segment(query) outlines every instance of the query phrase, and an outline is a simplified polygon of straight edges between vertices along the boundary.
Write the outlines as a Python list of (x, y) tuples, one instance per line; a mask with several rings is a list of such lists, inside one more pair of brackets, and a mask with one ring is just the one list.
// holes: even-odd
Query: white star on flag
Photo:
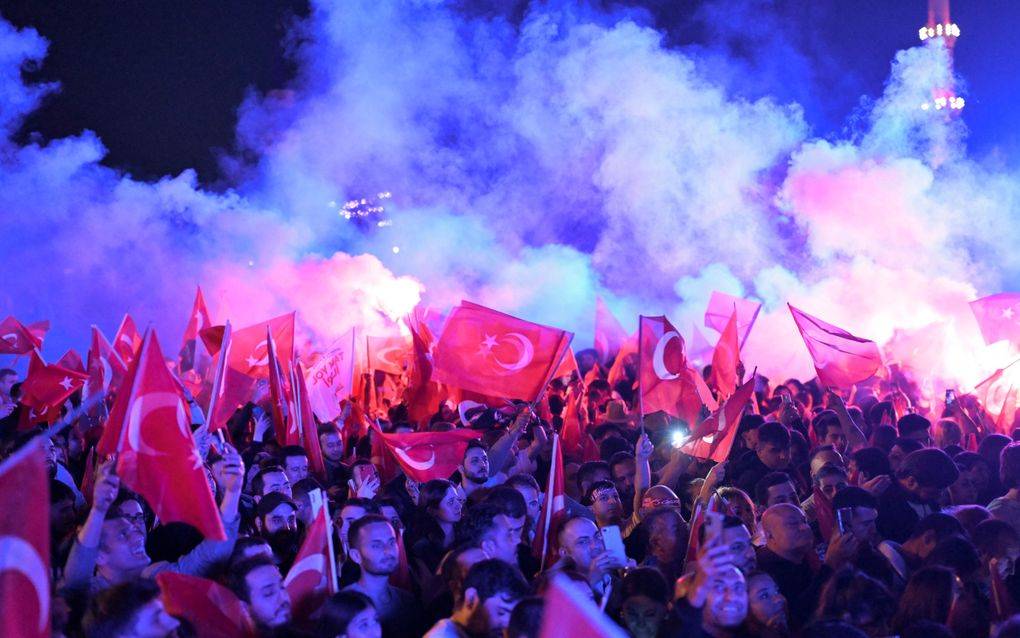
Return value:
[(64, 391), (70, 390), (70, 389), (72, 385), (71, 379), (68, 377), (64, 377), (64, 379), (58, 384), (60, 385), (66, 390)]
[(1014, 311), (1012, 307), (1008, 307), (1002, 311), (1001, 316), (1006, 319), (1010, 319), (1015, 315)]
[(485, 352), (489, 352), (497, 345), (497, 341), (496, 337), (486, 334), (484, 339), (481, 345)]

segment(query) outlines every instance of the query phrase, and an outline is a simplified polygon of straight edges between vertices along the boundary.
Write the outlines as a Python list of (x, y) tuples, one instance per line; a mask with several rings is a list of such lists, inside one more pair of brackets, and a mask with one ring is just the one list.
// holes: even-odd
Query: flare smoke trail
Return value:
[[(4, 131), (0, 177), (0, 250), (15, 269), (0, 293), (0, 307), (25, 319), (53, 318), (57, 344), (83, 345), (90, 321), (111, 333), (125, 310), (174, 339), (182, 328), (196, 283), (203, 284), (216, 320), (242, 325), (295, 307), (307, 336), (321, 344), (356, 324), (381, 333), (420, 299), (440, 310), (465, 297), (534, 320), (577, 330), (579, 344), (590, 344), (594, 294), (602, 294), (629, 328), (636, 327), (636, 313), (668, 313), (679, 326), (698, 323), (712, 289), (758, 297), (766, 307), (747, 344), (744, 359), (767, 374), (811, 376), (810, 363), (784, 306), (787, 301), (856, 333), (886, 344), (889, 359), (912, 362), (929, 386), (948, 379), (973, 384), (1003, 353), (984, 348), (965, 302), (1017, 281), (1016, 172), (960, 155), (965, 126), (919, 110), (933, 83), (951, 71), (946, 50), (920, 45), (896, 54), (885, 91), (853, 115), (842, 138), (817, 139), (799, 104), (730, 90), (739, 65), (714, 54), (671, 46), (640, 11), (609, 13), (566, 2), (535, 3), (520, 22), (467, 16), (437, 0), (317, 2), (290, 37), (301, 71), (291, 87), (240, 104), (237, 132), (243, 152), (224, 161), (233, 187), (220, 193), (202, 189), (191, 171), (147, 184), (100, 165), (103, 143), (90, 133), (41, 145), (16, 146), (9, 136), (52, 87), (25, 85), (18, 68), (41, 61), (46, 45), (36, 33), (0, 23), (0, 127)], [(343, 203), (386, 192), (385, 210), (345, 219)]]

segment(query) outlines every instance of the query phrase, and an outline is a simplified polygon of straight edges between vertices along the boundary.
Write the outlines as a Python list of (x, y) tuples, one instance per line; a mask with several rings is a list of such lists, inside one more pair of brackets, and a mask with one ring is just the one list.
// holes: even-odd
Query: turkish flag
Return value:
[(326, 480), (326, 469), (318, 435), (318, 428), (309, 398), (305, 374), (302, 364), (298, 360), (296, 369), (292, 370), (292, 385), (295, 389), (295, 397), (296, 415), (299, 425), (298, 429), (301, 433), (303, 445), (309, 459), (310, 471), (321, 480)]
[(22, 385), (22, 395), (20, 402), (29, 409), (28, 419), (31, 424), (42, 422), (53, 423), (59, 418), (61, 407), (70, 395), (83, 387), (89, 375), (54, 364), (45, 364), (37, 352), (33, 351), (28, 373)]
[(702, 403), (690, 374), (685, 351), (685, 342), (674, 326), (663, 316), (650, 317), (640, 316), (640, 360), (639, 387), (641, 395), (640, 403), (643, 415), (661, 411), (685, 420), (691, 425), (696, 422)]
[(564, 466), (561, 439), (559, 435), (553, 434), (553, 449), (550, 470), (539, 517), (535, 528), (536, 532), (532, 547), (532, 553), (535, 558), (540, 561), (542, 570), (547, 565), (552, 565), (556, 560), (557, 547), (556, 538), (556, 533), (560, 523), (566, 515)]
[(714, 348), (708, 341), (700, 329), (696, 325), (692, 327), (692, 338), (687, 350), (689, 360), (697, 367), (702, 367), (706, 364), (710, 363)]
[(726, 505), (722, 498), (716, 492), (710, 495), (707, 506), (702, 505), (700, 498), (696, 499), (695, 504), (695, 509), (692, 514), (686, 556), (686, 562), (690, 563), (697, 560), (697, 556), (700, 546), (698, 539), (700, 535), (699, 531), (703, 525), (706, 511), (715, 512), (722, 515), (728, 514)]
[(255, 634), (254, 624), (241, 601), (233, 592), (216, 582), (204, 578), (168, 571), (164, 571), (156, 577), (166, 612), (176, 617), (187, 620), (196, 630), (198, 638), (254, 638)]
[(733, 395), (722, 402), (718, 408), (691, 431), (688, 443), (683, 446), (682, 450), (689, 455), (721, 462), (728, 458), (742, 415), (753, 395), (754, 387), (754, 374), (752, 378), (739, 387)]
[(117, 472), (126, 487), (142, 495), (163, 522), (180, 521), (196, 527), (207, 539), (224, 540), (226, 536), (218, 509), (210, 489), (201, 459), (190, 430), (190, 412), (168, 368), (154, 331), (150, 330), (146, 334), (115, 401), (97, 450), (104, 455), (118, 453)]
[(805, 313), (788, 304), (791, 313), (812, 358), (820, 382), (823, 387), (832, 386), (847, 388), (874, 375), (882, 363), (880, 352), (876, 344), (872, 341), (855, 336), (844, 330)]
[(86, 369), (82, 358), (73, 348), (69, 348), (58, 360), (56, 365), (71, 370), (82, 373), (86, 373)]
[(255, 382), (252, 378), (234, 369), (227, 363), (232, 349), (232, 326), (228, 320), (220, 337), (220, 344), (217, 355), (217, 364), (212, 381), (212, 385), (207, 412), (208, 432), (214, 432), (227, 429), (227, 423), (240, 406), (247, 402), (253, 389)]
[(0, 518), (0, 634), (7, 638), (48, 638), (50, 634), (51, 591), (50, 578), (49, 510), (43, 505), (49, 502), (49, 479), (40, 439), (36, 438), (0, 464), (0, 510), (6, 514)]
[(608, 373), (607, 380), (611, 387), (615, 388), (618, 384), (626, 379), (625, 363), (630, 355), (639, 353), (639, 334), (634, 334), (627, 338), (617, 354), (613, 364)]
[(407, 320), (412, 339), (412, 353), (411, 366), (408, 373), (408, 383), (404, 393), (404, 401), (407, 406), (409, 419), (416, 424), (424, 424), (436, 411), (439, 403), (446, 398), (446, 394), (439, 384), (432, 380), (433, 369), (431, 352), (434, 342), (431, 332), (424, 321), (418, 320), (414, 322)]
[(997, 370), (991, 375), (977, 384), (974, 388), (974, 393), (979, 399), (984, 409), (994, 420), (1000, 432), (1009, 435), (1007, 429), (1012, 423), (1017, 403), (1016, 390), (1020, 385), (1020, 372), (1014, 367), (1020, 360), (1018, 358), (1003, 368)]
[(94, 324), (91, 328), (91, 344), (88, 356), (88, 368), (89, 379), (86, 385), (86, 393), (89, 397), (98, 396), (107, 396), (119, 388), (127, 371), (126, 365), (99, 329)]
[(578, 458), (582, 454), (583, 446), (583, 436), (587, 436), (581, 427), (578, 401), (577, 397), (569, 396), (563, 414), (563, 423), (560, 432), (560, 444), (563, 449), (563, 453), (572, 458)]
[(579, 588), (564, 576), (556, 575), (544, 596), (545, 604), (539, 638), (626, 638), (627, 634), (604, 613), (596, 605), (593, 601), (581, 594)]
[(321, 422), (335, 421), (341, 414), (340, 402), (352, 394), (355, 354), (355, 331), (352, 329), (331, 345), (327, 351), (308, 371), (307, 379), (308, 398), (315, 414)]
[(715, 388), (720, 399), (730, 396), (734, 393), (738, 377), (737, 369), (740, 357), (737, 329), (737, 314), (734, 310), (725, 326), (713, 352), (711, 374), (708, 384)]
[(630, 337), (600, 296), (596, 296), (596, 306), (594, 328), (594, 347), (602, 362), (606, 365), (619, 352), (622, 345)]
[(405, 366), (412, 355), (412, 339), (408, 336), (382, 337), (367, 336), (368, 369), (399, 375), (403, 374)]
[[(205, 344), (199, 336), (201, 331), (211, 326), (208, 311), (200, 286), (197, 291), (192, 310), (182, 338), (182, 344), (178, 354), (178, 371), (182, 380), (197, 398), (204, 390), (208, 393), (210, 384), (208, 380), (212, 373), (213, 361), (212, 356)], [(199, 399), (200, 404), (207, 405), (207, 396), (205, 400)]]
[(269, 384), (271, 400), (271, 410), (277, 443), (282, 446), (301, 445), (301, 438), (295, 413), (289, 375), (285, 375), (276, 355), (275, 341), (269, 329), (266, 337), (269, 374)]
[(323, 605), (329, 595), (335, 593), (333, 584), (334, 578), (331, 571), (333, 564), (329, 548), (329, 525), (325, 508), (320, 508), (306, 533), (305, 538), (291, 567), (284, 580), (284, 585), (290, 596), (294, 621), (299, 623), (307, 619)]
[(126, 313), (116, 333), (113, 345), (118, 354), (125, 363), (129, 365), (133, 359), (141, 342), (141, 337), (135, 323), (129, 314)]
[(34, 334), (25, 326), (12, 316), (8, 316), (0, 324), (0, 354), (13, 354), (18, 355), (25, 354), (42, 347), (42, 339)]
[(469, 302), (462, 302), (449, 316), (433, 356), (433, 376), (438, 382), (491, 396), (530, 400), (538, 397), (565, 354), (573, 335), (566, 331), (533, 323)]
[(722, 334), (731, 316), (735, 311), (737, 315), (737, 329), (739, 336), (739, 346), (743, 347), (763, 304), (715, 291), (713, 291), (710, 298), (704, 319), (704, 325)]
[(1020, 345), (1020, 293), (1000, 293), (975, 300), (969, 304), (981, 331), (986, 344), (991, 344), (1001, 340), (1007, 340)]
[(295, 314), (292, 312), (233, 332), (232, 349), (228, 363), (234, 369), (253, 378), (269, 379), (269, 371), (267, 347), (267, 324), (276, 344), (276, 355), (279, 359), (281, 369), (286, 370), (291, 366), (294, 348)]
[(406, 475), (417, 481), (422, 483), (435, 479), (448, 479), (462, 462), (469, 442), (481, 438), (481, 433), (467, 429), (459, 429), (443, 432), (420, 432), (393, 434), (385, 434), (373, 425), (376, 434), (403, 469)]

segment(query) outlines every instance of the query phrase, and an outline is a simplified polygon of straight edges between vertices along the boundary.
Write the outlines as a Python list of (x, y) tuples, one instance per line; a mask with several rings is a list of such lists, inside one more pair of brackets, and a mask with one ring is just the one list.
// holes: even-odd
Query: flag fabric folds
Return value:
[(737, 317), (737, 329), (739, 336), (739, 345), (742, 349), (761, 309), (763, 304), (713, 290), (704, 317), (704, 325), (722, 334), (732, 314), (736, 311)]
[(469, 442), (481, 437), (481, 433), (467, 429), (458, 429), (442, 432), (422, 432), (385, 434), (373, 425), (375, 433), (393, 456), (406, 474), (414, 480), (423, 483), (433, 479), (448, 479), (462, 462)]
[(323, 422), (336, 420), (341, 414), (340, 402), (352, 394), (354, 370), (356, 332), (352, 329), (331, 345), (327, 351), (308, 371), (307, 379), (308, 385), (308, 398), (315, 415)]
[(688, 367), (684, 339), (665, 316), (646, 317), (642, 315), (639, 328), (640, 356), (639, 387), (642, 415), (661, 411), (684, 420), (691, 424), (696, 422), (702, 403), (691, 375), (697, 373)]
[(847, 388), (874, 375), (882, 363), (880, 352), (875, 342), (855, 336), (844, 330), (810, 315), (788, 304), (791, 313), (811, 356), (821, 385)]
[(1015, 344), (1020, 344), (1020, 293), (1001, 293), (974, 300), (969, 305), (974, 315), (986, 344), (990, 344), (1003, 340), (1008, 340)]
[(753, 395), (754, 387), (754, 374), (752, 378), (739, 387), (733, 395), (721, 403), (718, 408), (704, 420), (692, 429), (688, 442), (681, 449), (689, 455), (721, 462), (727, 459), (731, 450), (742, 415)]
[(606, 364), (616, 356), (623, 344), (630, 337), (600, 296), (596, 296), (596, 306), (594, 328), (594, 347), (602, 362)]
[(134, 321), (129, 314), (126, 313), (114, 337), (113, 347), (127, 366), (131, 363), (141, 342), (141, 337)]
[(174, 616), (188, 620), (197, 633), (197, 638), (255, 638), (255, 625), (241, 601), (233, 592), (216, 582), (203, 578), (165, 570), (156, 577), (166, 612)]
[(292, 565), (284, 580), (284, 585), (290, 595), (293, 618), (299, 622), (306, 620), (323, 604), (329, 595), (335, 593), (335, 582), (332, 572), (332, 561), (329, 549), (329, 521), (326, 514), (326, 509), (323, 507), (318, 510), (312, 523), (306, 532), (304, 540)]
[(711, 373), (708, 384), (716, 390), (720, 399), (731, 396), (735, 390), (738, 379), (738, 368), (740, 361), (740, 350), (737, 325), (737, 311), (732, 311), (713, 352), (712, 358)]
[(555, 541), (558, 526), (566, 515), (564, 466), (563, 459), (563, 452), (560, 436), (553, 434), (552, 443), (553, 449), (551, 466), (538, 521), (536, 523), (536, 531), (532, 547), (532, 552), (534, 556), (540, 563), (542, 569), (555, 562), (557, 549)]
[(564, 576), (555, 576), (552, 583), (545, 596), (545, 608), (538, 638), (626, 638), (627, 634), (617, 625), (590, 600), (582, 595), (577, 587)]

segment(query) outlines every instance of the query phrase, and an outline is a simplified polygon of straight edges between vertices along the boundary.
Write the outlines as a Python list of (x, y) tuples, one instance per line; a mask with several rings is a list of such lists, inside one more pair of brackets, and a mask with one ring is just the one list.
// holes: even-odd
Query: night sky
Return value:
[[(0, 14), (18, 27), (32, 26), (51, 42), (43, 67), (26, 72), (31, 80), (59, 81), (62, 88), (22, 125), (18, 141), (58, 139), (91, 128), (110, 149), (104, 163), (146, 180), (194, 168), (205, 185), (214, 187), (219, 179), (218, 156), (233, 151), (236, 109), (248, 91), (264, 92), (285, 86), (294, 76), (297, 66), (286, 54), (288, 25), (309, 11), (301, 0), (275, 1), (258, 0), (58, 3), (33, 0), (2, 0)], [(732, 92), (752, 98), (767, 95), (802, 104), (815, 136), (845, 136), (862, 99), (878, 95), (887, 76), (890, 60), (897, 50), (918, 44), (916, 32), (926, 16), (926, 0), (817, 0), (706, 2), (652, 0), (628, 3), (630, 10), (665, 33), (668, 45), (704, 54), (710, 69), (712, 52), (744, 64), (751, 73), (727, 86)], [(953, 18), (963, 30), (956, 49), (957, 71), (963, 77), (970, 150), (977, 157), (998, 155), (1011, 165), (1020, 157), (1020, 50), (1013, 38), (1020, 16), (1020, 4), (1014, 0), (953, 1)], [(466, 15), (520, 20), (527, 3), (490, 0), (461, 3)]]

